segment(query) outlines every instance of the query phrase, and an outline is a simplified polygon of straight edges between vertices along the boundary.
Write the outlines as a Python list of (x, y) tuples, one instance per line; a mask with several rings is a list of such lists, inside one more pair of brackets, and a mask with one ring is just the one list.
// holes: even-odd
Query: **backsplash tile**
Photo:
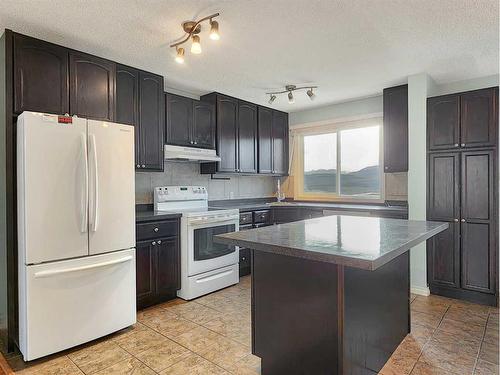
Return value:
[(199, 164), (195, 163), (177, 162), (165, 162), (165, 170), (163, 173), (153, 172), (136, 172), (136, 204), (147, 204), (153, 202), (153, 189), (158, 186), (181, 185), (195, 185), (208, 187), (209, 200), (246, 198), (269, 197), (273, 197), (276, 190), (277, 178), (268, 176), (229, 176), (230, 180), (212, 180), (209, 175), (201, 175), (199, 172)]

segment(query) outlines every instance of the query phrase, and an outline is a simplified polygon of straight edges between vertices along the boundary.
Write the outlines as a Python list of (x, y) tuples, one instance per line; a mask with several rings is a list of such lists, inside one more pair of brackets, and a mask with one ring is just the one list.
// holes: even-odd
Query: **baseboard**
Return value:
[(410, 292), (414, 294), (424, 296), (428, 296), (430, 295), (430, 291), (428, 287), (421, 287), (414, 286), (410, 287)]

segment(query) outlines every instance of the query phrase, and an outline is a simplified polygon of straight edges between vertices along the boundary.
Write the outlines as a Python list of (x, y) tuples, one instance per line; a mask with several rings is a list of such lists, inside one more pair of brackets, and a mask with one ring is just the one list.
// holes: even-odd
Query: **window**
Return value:
[(382, 188), (383, 172), (381, 168), (382, 142), (382, 134), (381, 118), (334, 125), (318, 128), (297, 130), (295, 135), (299, 137), (298, 144), (298, 167), (295, 171), (297, 175), (296, 197), (300, 199), (324, 199), (362, 201), (383, 199)]

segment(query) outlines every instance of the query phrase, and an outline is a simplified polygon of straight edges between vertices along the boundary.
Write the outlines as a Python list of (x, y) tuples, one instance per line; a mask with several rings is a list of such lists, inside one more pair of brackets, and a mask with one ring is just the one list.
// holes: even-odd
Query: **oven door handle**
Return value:
[(219, 224), (229, 223), (234, 224), (234, 220), (238, 220), (238, 217), (233, 217), (235, 218), (229, 217), (225, 217), (227, 218), (209, 219), (204, 219), (192, 220), (188, 221), (188, 225), (208, 224), (221, 223)]

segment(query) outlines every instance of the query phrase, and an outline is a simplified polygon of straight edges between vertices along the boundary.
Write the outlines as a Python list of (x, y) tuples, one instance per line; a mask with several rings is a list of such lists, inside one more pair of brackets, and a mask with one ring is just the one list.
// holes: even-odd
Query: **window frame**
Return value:
[[(385, 203), (385, 177), (383, 167), (384, 163), (383, 140), (383, 117), (378, 117), (346, 122), (325, 124), (320, 126), (304, 127), (293, 129), (294, 137), (300, 137), (295, 144), (296, 163), (294, 177), (294, 198), (298, 200), (342, 202), (363, 203)], [(336, 189), (337, 193), (304, 192), (304, 136), (336, 133), (337, 151), (336, 165), (337, 171), (341, 171), (341, 140), (340, 131), (345, 130), (369, 127), (379, 125), (379, 162), (380, 184), (380, 196), (376, 198), (371, 198), (368, 196), (346, 196), (339, 194), (340, 190), (340, 181), (341, 175), (339, 172), (336, 181)]]

